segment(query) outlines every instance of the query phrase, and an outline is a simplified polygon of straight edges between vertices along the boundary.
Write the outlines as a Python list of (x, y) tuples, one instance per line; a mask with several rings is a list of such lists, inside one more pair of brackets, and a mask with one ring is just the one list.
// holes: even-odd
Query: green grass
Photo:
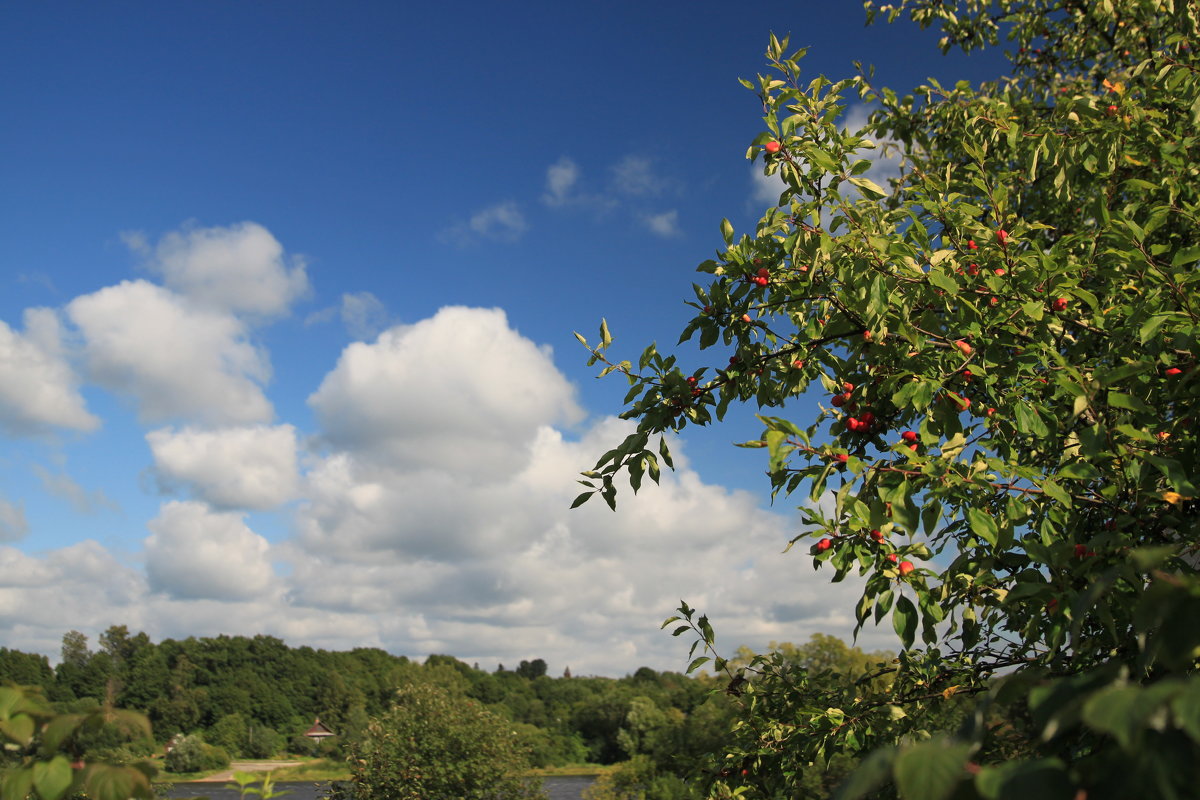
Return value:
[(560, 766), (552, 766), (530, 770), (530, 775), (542, 777), (596, 776), (610, 771), (613, 767), (609, 765), (586, 763), (582, 764), (572, 764)]
[(324, 782), (349, 780), (351, 773), (348, 765), (344, 762), (327, 759), (316, 759), (299, 763), (295, 765), (274, 770), (271, 773), (275, 782), (294, 781)]

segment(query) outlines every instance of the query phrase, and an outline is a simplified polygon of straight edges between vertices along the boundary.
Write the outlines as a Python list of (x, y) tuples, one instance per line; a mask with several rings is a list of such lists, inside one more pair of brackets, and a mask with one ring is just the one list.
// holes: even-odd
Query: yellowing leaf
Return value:
[(948, 699), (955, 694), (960, 687), (957, 685), (953, 685), (943, 690), (942, 695), (944, 699)]
[(1176, 506), (1180, 506), (1183, 500), (1189, 499), (1174, 491), (1165, 491), (1161, 494), (1161, 498), (1165, 501)]
[(1111, 92), (1118, 94), (1122, 94), (1124, 91), (1124, 87), (1122, 83), (1118, 82), (1111, 82), (1107, 79), (1103, 79), (1102, 85)]

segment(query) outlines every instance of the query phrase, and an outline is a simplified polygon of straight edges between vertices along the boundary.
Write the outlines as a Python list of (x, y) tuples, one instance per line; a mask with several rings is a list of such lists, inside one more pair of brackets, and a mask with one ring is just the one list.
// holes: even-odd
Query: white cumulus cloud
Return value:
[(214, 506), (231, 509), (265, 510), (277, 507), (293, 498), (298, 490), (296, 429), (290, 425), (257, 425), (211, 430), (185, 428), (181, 430), (161, 429), (149, 432), (146, 437), (154, 457), (156, 474), (165, 489), (186, 487), (198, 498)]
[(281, 244), (267, 229), (253, 222), (244, 222), (226, 227), (190, 228), (167, 234), (151, 249), (141, 235), (127, 235), (126, 240), (132, 248), (146, 254), (150, 269), (161, 274), (167, 287), (200, 305), (219, 310), (267, 317), (285, 313), (293, 301), (309, 290), (304, 261), (297, 257), (287, 257)]
[(325, 438), (337, 448), (380, 453), (398, 465), (453, 465), (467, 474), (484, 473), (524, 462), (524, 447), (537, 427), (547, 421), (574, 421), (582, 415), (574, 401), (575, 390), (555, 368), (547, 350), (534, 344), (509, 327), (505, 313), (498, 309), (446, 307), (429, 319), (383, 332), (374, 343), (351, 343), (309, 401), (318, 417)]
[(143, 280), (127, 281), (72, 300), (66, 308), (67, 317), (80, 329), (84, 340), (84, 353), (91, 378), (112, 391), (130, 396), (136, 401), (140, 418), (149, 422), (183, 419), (215, 424), (236, 424), (270, 420), (274, 411), (259, 386), (271, 376), (267, 356), (249, 340), (247, 325), (231, 314), (196, 306), (173, 292)]
[(206, 599), (222, 601), (246, 600), (266, 593), (274, 587), (275, 575), (268, 555), (269, 543), (246, 525), (241, 514), (215, 511), (197, 501), (171, 501), (163, 506), (158, 516), (147, 524), (152, 534), (145, 540), (146, 572), (151, 589), (177, 599)]
[(18, 333), (0, 320), (0, 429), (12, 435), (37, 435), (56, 427), (85, 431), (96, 430), (101, 421), (88, 411), (79, 389), (79, 379), (66, 359), (62, 343), (61, 326), (57, 314), (49, 308), (26, 309), (24, 316), (25, 333)]

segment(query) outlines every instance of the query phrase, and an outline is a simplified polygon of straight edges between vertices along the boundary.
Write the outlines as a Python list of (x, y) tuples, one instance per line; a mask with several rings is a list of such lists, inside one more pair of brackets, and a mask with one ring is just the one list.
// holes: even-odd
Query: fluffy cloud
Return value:
[[(579, 674), (623, 674), (643, 665), (680, 670), (689, 644), (658, 629), (682, 598), (709, 615), (727, 653), (743, 643), (762, 648), (771, 640), (803, 641), (817, 631), (847, 636), (852, 629), (851, 611), (861, 585), (853, 576), (834, 586), (799, 551), (780, 555), (798, 525), (794, 516), (760, 507), (759, 496), (710, 484), (688, 465), (686, 443), (674, 442), (678, 471), (664, 474), (661, 486), (647, 485), (637, 497), (625, 490), (614, 514), (598, 499), (570, 511), (577, 473), (630, 432), (631, 423), (610, 418), (598, 420), (569, 439), (562, 430), (579, 419), (573, 388), (553, 366), (548, 352), (521, 336), (498, 309), (446, 308), (426, 321), (385, 331), (375, 342), (350, 344), (311, 399), (323, 452), (310, 456), (296, 488), (295, 433), (289, 426), (161, 430), (148, 435), (159, 475), (200, 499), (166, 503), (148, 524), (142, 571), (129, 569), (93, 542), (36, 557), (0, 546), (0, 618), (11, 645), (53, 652), (63, 631), (73, 626), (94, 636), (111, 624), (126, 624), (156, 637), (266, 632), (293, 643), (332, 648), (376, 646), (414, 657), (440, 651), (488, 666), (538, 657)], [(273, 545), (252, 530), (243, 514), (217, 510), (210, 503), (262, 508), (292, 492), (301, 500), (287, 511), (294, 535)], [(859, 637), (864, 647), (888, 647), (895, 640), (887, 625)]]
[(539, 347), (510, 328), (503, 310), (449, 307), (420, 323), (388, 329), (373, 344), (355, 343), (346, 348), (335, 367), (308, 401), (316, 412), (325, 438), (338, 449), (375, 453), (396, 467), (452, 466), (463, 475), (486, 474), (517, 467), (527, 459), (526, 449), (532, 435), (541, 424), (577, 420), (581, 414), (574, 401), (574, 389), (553, 366), (548, 350)]
[(24, 314), (25, 332), (21, 335), (0, 320), (0, 429), (12, 435), (37, 435), (55, 427), (89, 431), (99, 428), (100, 420), (87, 411), (78, 387), (78, 378), (66, 360), (61, 341), (61, 328), (57, 315), (50, 309), (28, 309)]
[(125, 281), (69, 302), (65, 314), (81, 330), (90, 377), (114, 392), (131, 395), (137, 402), (140, 419), (151, 422), (181, 418), (214, 424), (236, 424), (269, 420), (274, 412), (259, 385), (271, 376), (267, 356), (250, 342), (245, 324), (230, 314), (196, 306), (175, 293), (145, 281)]
[(193, 501), (173, 501), (164, 505), (157, 517), (147, 524), (152, 534), (145, 541), (146, 570), (150, 588), (176, 599), (205, 599), (223, 601), (245, 600), (265, 594), (274, 586), (275, 575), (268, 556), (269, 543), (246, 526), (240, 514), (214, 511), (204, 504)]
[(193, 228), (166, 234), (152, 250), (140, 236), (127, 236), (126, 240), (133, 248), (147, 255), (149, 269), (162, 274), (166, 286), (201, 306), (224, 311), (262, 316), (272, 316), (284, 313), (295, 300), (308, 290), (304, 260), (294, 257), (287, 259), (282, 246), (268, 230), (254, 222), (244, 222), (227, 227)]
[(182, 429), (178, 431), (163, 429), (152, 431), (146, 437), (154, 456), (156, 473), (164, 489), (184, 487), (209, 504), (222, 508), (267, 510), (283, 504), (295, 496), (298, 486), (296, 431), (291, 425), (269, 426), (259, 425), (215, 430)]

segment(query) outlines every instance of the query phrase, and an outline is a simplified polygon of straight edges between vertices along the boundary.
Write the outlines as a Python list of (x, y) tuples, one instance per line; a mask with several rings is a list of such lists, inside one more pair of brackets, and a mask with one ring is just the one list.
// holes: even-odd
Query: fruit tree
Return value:
[[(683, 604), (674, 633), (696, 633), (696, 661), (727, 672), (744, 716), (706, 784), (712, 796), (794, 797), (797, 777), (839, 751), (866, 755), (838, 796), (1033, 798), (1193, 797), (1200, 773), (1200, 624), (1200, 469), (1197, 449), (1200, 340), (1200, 6), (1192, 0), (902, 0), (886, 7), (866, 2), (867, 15), (940, 28), (942, 50), (1005, 47), (1011, 74), (991, 84), (924, 85), (906, 96), (875, 84), (869, 71), (843, 80), (801, 79), (801, 52), (771, 36), (768, 74), (743, 83), (762, 100), (765, 126), (747, 153), (780, 179), (781, 199), (742, 235), (723, 220), (724, 249), (699, 267), (707, 282), (694, 287), (695, 316), (683, 331), (716, 366), (681, 367), (683, 357), (647, 348), (636, 362), (614, 360), (604, 325), (592, 359), (631, 382), (626, 412), (638, 429), (585, 473), (579, 503), (596, 494), (615, 507), (618, 476), (636, 489), (671, 459), (663, 434), (720, 421), (732, 404), (756, 404), (764, 431), (746, 446), (762, 448), (774, 495), (797, 503), (804, 525), (795, 538), (836, 581), (854, 573), (862, 584), (858, 625), (891, 624), (904, 644), (898, 659), (855, 687), (834, 686), (768, 655), (736, 667), (720, 656), (709, 620)], [(899, 176), (883, 186), (867, 177), (875, 146), (902, 157)], [(851, 101), (876, 108), (863, 130), (844, 130), (838, 123)]]

